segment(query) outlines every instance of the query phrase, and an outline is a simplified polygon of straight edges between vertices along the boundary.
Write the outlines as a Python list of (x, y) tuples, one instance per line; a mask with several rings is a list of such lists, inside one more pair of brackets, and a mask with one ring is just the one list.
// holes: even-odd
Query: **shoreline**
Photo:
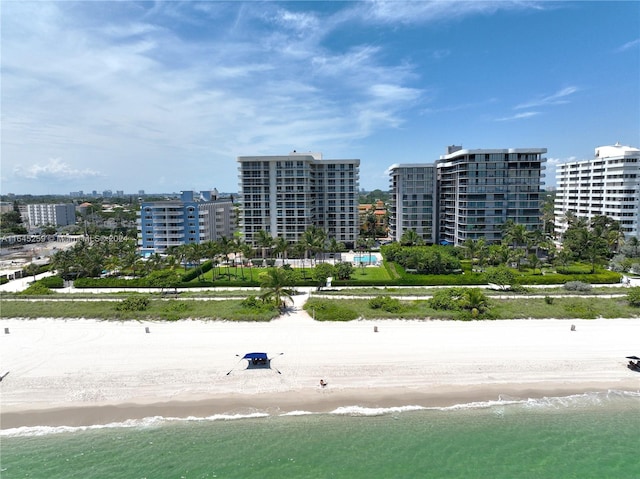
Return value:
[[(38, 319), (34, 320), (0, 319), (0, 343), (0, 373), (11, 372), (0, 384), (0, 430), (29, 426), (89, 426), (157, 416), (184, 418), (261, 412), (280, 414), (296, 412), (329, 413), (341, 407), (392, 408), (411, 406), (445, 407), (510, 398), (523, 400), (611, 391), (640, 392), (640, 373), (627, 369), (625, 356), (639, 354), (637, 340), (640, 335), (640, 319), (457, 321), (378, 320), (331, 323), (313, 321), (302, 309), (267, 323), (241, 323), (218, 321), (157, 322)], [(242, 354), (264, 350), (271, 358), (271, 369), (251, 370)], [(329, 382), (326, 388), (319, 387), (319, 379)]]
[(602, 383), (565, 385), (541, 383), (535, 384), (484, 385), (448, 387), (429, 391), (404, 388), (393, 388), (362, 390), (357, 389), (337, 390), (293, 391), (260, 395), (235, 394), (201, 399), (169, 401), (165, 402), (77, 405), (49, 408), (17, 410), (1, 413), (1, 431), (27, 427), (83, 427), (112, 425), (152, 418), (159, 418), (183, 420), (194, 419), (248, 417), (255, 415), (330, 414), (340, 409), (351, 410), (370, 410), (375, 415), (388, 411), (407, 408), (430, 409), (464, 408), (473, 405), (481, 407), (502, 402), (507, 404), (549, 399), (564, 399), (582, 395), (614, 393), (640, 395), (640, 389), (633, 389), (633, 384), (622, 384), (613, 389)]

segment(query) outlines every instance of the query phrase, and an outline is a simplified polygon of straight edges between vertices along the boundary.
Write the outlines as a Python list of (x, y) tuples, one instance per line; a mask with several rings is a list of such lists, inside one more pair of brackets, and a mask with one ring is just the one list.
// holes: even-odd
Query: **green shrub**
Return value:
[(31, 285), (19, 294), (24, 295), (50, 295), (55, 293), (45, 285), (38, 281), (31, 283)]
[(120, 302), (116, 306), (116, 311), (145, 311), (149, 306), (150, 302), (148, 296), (138, 295), (132, 295)]
[(582, 282), (580, 281), (570, 281), (566, 283), (563, 286), (565, 290), (569, 291), (586, 292), (590, 292), (592, 288), (591, 284)]
[(461, 288), (448, 288), (437, 291), (432, 298), (428, 300), (429, 307), (436, 310), (456, 310), (460, 309), (459, 301), (465, 290)]
[(633, 307), (640, 307), (640, 287), (634, 287), (629, 289), (629, 291), (626, 298), (629, 305)]
[(501, 264), (500, 266), (488, 268), (484, 274), (485, 279), (486, 283), (492, 283), (496, 284), (500, 286), (514, 285), (517, 281), (517, 275), (515, 271), (508, 267)]
[(335, 264), (335, 270), (337, 279), (342, 280), (350, 280), (351, 276), (355, 270), (351, 262), (339, 262)]
[(388, 312), (397, 313), (402, 310), (402, 305), (399, 299), (388, 296), (377, 296), (369, 300), (369, 307), (373, 309), (381, 309)]

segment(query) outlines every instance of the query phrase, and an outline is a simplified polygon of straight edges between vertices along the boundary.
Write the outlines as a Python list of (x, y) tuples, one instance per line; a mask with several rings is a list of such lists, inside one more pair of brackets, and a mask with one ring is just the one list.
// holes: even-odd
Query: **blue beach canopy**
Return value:
[(254, 353), (248, 353), (244, 355), (243, 359), (268, 359), (268, 357), (266, 353), (256, 352), (252, 352)]

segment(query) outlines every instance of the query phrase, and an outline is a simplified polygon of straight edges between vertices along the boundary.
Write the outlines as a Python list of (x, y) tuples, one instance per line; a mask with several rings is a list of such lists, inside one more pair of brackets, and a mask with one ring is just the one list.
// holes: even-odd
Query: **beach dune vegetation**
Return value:
[(50, 295), (55, 293), (42, 282), (36, 281), (31, 284), (24, 290), (19, 295), (28, 295), (32, 296), (43, 295)]
[(117, 303), (115, 309), (122, 312), (133, 311), (144, 311), (148, 309), (150, 301), (147, 295), (134, 294)]
[(629, 289), (629, 291), (627, 295), (627, 301), (630, 306), (635, 307), (640, 307), (640, 287), (634, 287)]
[(369, 300), (369, 307), (372, 309), (380, 309), (388, 312), (399, 313), (402, 309), (402, 304), (399, 299), (388, 296), (377, 296)]
[(315, 298), (311, 298), (305, 304), (304, 308), (316, 321), (351, 321), (359, 318), (360, 314), (357, 310), (350, 307), (348, 301), (347, 303)]
[(473, 318), (478, 318), (489, 310), (489, 302), (487, 297), (481, 289), (477, 288), (448, 288), (436, 292), (427, 302), (428, 306), (437, 311), (459, 311), (463, 312), (460, 319), (465, 319), (468, 314)]

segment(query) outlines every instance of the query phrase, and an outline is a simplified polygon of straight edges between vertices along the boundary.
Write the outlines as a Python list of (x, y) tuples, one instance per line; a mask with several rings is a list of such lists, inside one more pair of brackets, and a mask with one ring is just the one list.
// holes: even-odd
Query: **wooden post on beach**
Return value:
[(145, 331), (146, 333), (150, 333), (150, 331), (149, 327), (145, 327)]
[(378, 327), (376, 326), (374, 326), (374, 332), (378, 333), (376, 332), (378, 332)]
[(4, 333), (6, 334), (10, 334), (8, 326), (7, 328), (4, 328)]
[(576, 327), (573, 323), (571, 326), (571, 331), (576, 331)]

